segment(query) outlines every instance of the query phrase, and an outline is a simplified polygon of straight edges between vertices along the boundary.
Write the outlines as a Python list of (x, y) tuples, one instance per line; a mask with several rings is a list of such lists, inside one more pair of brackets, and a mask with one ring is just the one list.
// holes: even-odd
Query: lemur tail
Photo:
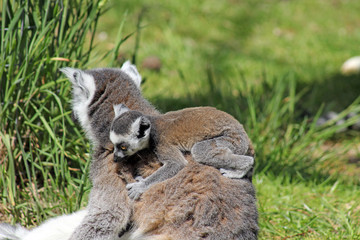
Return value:
[(26, 235), (29, 233), (29, 232), (30, 231), (23, 227), (18, 224), (14, 226), (6, 223), (0, 223), (0, 240), (20, 240)]

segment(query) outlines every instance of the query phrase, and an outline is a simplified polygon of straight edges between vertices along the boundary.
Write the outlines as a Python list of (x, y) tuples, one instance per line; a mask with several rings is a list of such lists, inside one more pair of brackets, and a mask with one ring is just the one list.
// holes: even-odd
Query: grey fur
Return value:
[[(144, 99), (138, 86), (127, 74), (119, 69), (95, 69), (83, 72), (93, 77), (96, 87), (95, 93), (89, 92), (93, 97), (86, 109), (85, 121), (80, 123), (94, 144), (90, 176), (93, 185), (88, 206), (89, 213), (70, 239), (80, 240), (91, 239), (112, 239), (119, 232), (126, 229), (129, 221), (133, 221), (134, 225), (131, 235), (133, 239), (210, 239), (218, 240), (239, 239), (256, 239), (258, 230), (255, 192), (251, 181), (251, 177), (238, 180), (232, 180), (223, 177), (218, 170), (192, 161), (190, 154), (185, 157), (190, 163), (172, 178), (154, 185), (144, 192), (139, 201), (131, 202), (127, 194), (125, 184), (135, 182), (135, 176), (139, 175), (146, 178), (161, 166), (152, 152), (144, 150), (133, 156), (126, 162), (114, 163), (113, 146), (109, 138), (110, 125), (114, 117), (113, 105), (123, 103), (131, 109), (136, 110), (144, 114), (153, 116), (160, 114), (149, 102)], [(73, 86), (73, 110), (78, 118), (80, 113), (74, 108), (74, 104), (85, 104), (88, 100), (85, 93), (78, 103), (74, 102), (77, 98), (74, 93), (80, 81), (72, 81)], [(253, 156), (253, 150), (249, 149), (246, 155)]]
[[(130, 156), (148, 146), (152, 142), (151, 146), (157, 157), (163, 166), (153, 174), (144, 179), (142, 178), (135, 183), (131, 183), (126, 186), (129, 192), (129, 197), (135, 200), (139, 198), (141, 194), (154, 184), (172, 177), (185, 167), (187, 162), (182, 153), (189, 151), (196, 162), (222, 169), (222, 173), (226, 176), (231, 178), (240, 179), (252, 171), (254, 164), (254, 157), (245, 155), (250, 147), (250, 142), (241, 124), (228, 114), (211, 107), (194, 108), (190, 108), (157, 116), (147, 116), (137, 111), (123, 111), (124, 107), (121, 103), (121, 106), (114, 106), (115, 116), (111, 126), (110, 138), (115, 147), (114, 156)], [(144, 133), (141, 128), (150, 129)], [(134, 126), (137, 122), (141, 122), (135, 128)], [(148, 144), (139, 144), (144, 141)]]
[[(138, 114), (124, 115), (123, 115), (115, 119), (122, 119), (121, 121), (124, 124), (112, 124), (111, 128), (111, 132), (113, 132), (117, 135), (119, 135), (132, 134), (131, 130), (131, 126), (137, 118), (141, 117), (143, 115), (139, 112), (136, 113)], [(125, 119), (122, 118), (127, 118)]]

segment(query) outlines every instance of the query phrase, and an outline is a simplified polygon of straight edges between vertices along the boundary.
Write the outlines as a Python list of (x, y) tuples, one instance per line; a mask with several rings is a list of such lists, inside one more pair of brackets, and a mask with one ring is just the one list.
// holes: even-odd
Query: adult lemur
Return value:
[(135, 183), (131, 183), (127, 185), (130, 198), (135, 200), (139, 198), (141, 194), (154, 184), (168, 179), (172, 177), (185, 167), (187, 163), (183, 153), (189, 151), (194, 161), (219, 168), (223, 175), (230, 178), (242, 178), (253, 168), (254, 162), (254, 157), (242, 155), (247, 152), (250, 144), (242, 125), (234, 118), (228, 114), (211, 107), (205, 107), (189, 108), (160, 115), (152, 116), (147, 116), (137, 111), (131, 111), (124, 104), (114, 105), (115, 118), (112, 123), (110, 133), (110, 139), (114, 145), (114, 150), (115, 160), (119, 159), (123, 161), (138, 152), (146, 148), (152, 149), (156, 154), (158, 159), (163, 165), (154, 173), (145, 179), (141, 178)]
[[(184, 154), (189, 164), (172, 178), (153, 186), (146, 191), (138, 201), (133, 203), (128, 197), (125, 185), (134, 181), (135, 176), (148, 177), (161, 166), (155, 155), (150, 151), (145, 150), (120, 163), (115, 163), (113, 153), (114, 148), (109, 138), (110, 126), (114, 116), (113, 106), (121, 103), (146, 115), (156, 116), (160, 114), (151, 104), (142, 97), (139, 85), (141, 78), (134, 66), (127, 64), (121, 69), (96, 69), (85, 71), (68, 68), (62, 70), (68, 76), (73, 86), (73, 109), (82, 126), (94, 144), (94, 150), (90, 176), (93, 183), (88, 208), (88, 214), (70, 239), (116, 239), (117, 235), (125, 230), (130, 220), (134, 226), (130, 233), (130, 239), (256, 239), (258, 230), (255, 193), (251, 180), (251, 173), (248, 178), (235, 180), (223, 177), (217, 169), (194, 162), (190, 154)], [(242, 154), (254, 157), (254, 152), (250, 144)], [(244, 138), (248, 138), (244, 131)]]

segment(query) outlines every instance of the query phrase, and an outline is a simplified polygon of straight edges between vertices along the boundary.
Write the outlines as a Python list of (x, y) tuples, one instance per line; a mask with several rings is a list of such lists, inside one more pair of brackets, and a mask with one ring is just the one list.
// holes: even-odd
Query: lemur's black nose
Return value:
[(123, 153), (120, 151), (115, 151), (114, 154), (114, 162), (119, 162), (123, 160), (126, 160), (127, 156)]

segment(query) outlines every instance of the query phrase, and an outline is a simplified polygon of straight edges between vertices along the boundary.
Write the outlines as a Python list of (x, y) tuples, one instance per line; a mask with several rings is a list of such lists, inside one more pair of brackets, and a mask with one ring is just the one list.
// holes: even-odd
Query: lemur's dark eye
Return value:
[(120, 150), (124, 150), (128, 149), (124, 146), (119, 147), (122, 149)]

